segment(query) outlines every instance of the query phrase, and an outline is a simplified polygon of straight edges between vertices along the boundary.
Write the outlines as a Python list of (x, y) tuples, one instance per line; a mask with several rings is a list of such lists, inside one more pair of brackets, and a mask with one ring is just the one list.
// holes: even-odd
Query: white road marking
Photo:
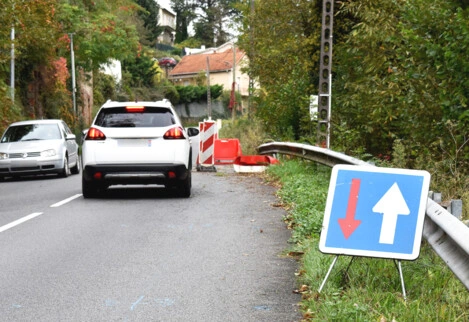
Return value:
[[(36, 212), (19, 219), (10, 223), (0, 227), (0, 232), (2, 232), (14, 227), (25, 222), (43, 214), (43, 212)], [(83, 195), (81, 194), (77, 194), (73, 196), (63, 200), (50, 206), (51, 207), (58, 207), (63, 205)]]
[(34, 218), (43, 214), (42, 212), (37, 212), (39, 213), (33, 213), (29, 215), (19, 219), (1, 227), (0, 228), (0, 232), (2, 232), (7, 230), (18, 225)]
[(63, 200), (50, 206), (51, 207), (57, 207), (62, 206), (62, 205), (67, 203), (83, 195), (81, 194), (77, 194), (69, 198)]

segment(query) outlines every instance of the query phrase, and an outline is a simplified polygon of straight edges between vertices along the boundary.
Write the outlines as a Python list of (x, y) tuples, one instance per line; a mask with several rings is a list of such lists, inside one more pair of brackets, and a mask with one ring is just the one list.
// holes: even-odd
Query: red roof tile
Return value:
[[(206, 71), (207, 67), (207, 57), (209, 57), (210, 72), (216, 72), (228, 70), (231, 70), (233, 65), (233, 51), (234, 50), (230, 49), (220, 53), (198, 54), (187, 55), (183, 57), (179, 63), (173, 68), (169, 75), (172, 76), (192, 74), (197, 74), (202, 71)], [(236, 52), (236, 64), (239, 64), (240, 61), (245, 55), (244, 51), (238, 50)]]

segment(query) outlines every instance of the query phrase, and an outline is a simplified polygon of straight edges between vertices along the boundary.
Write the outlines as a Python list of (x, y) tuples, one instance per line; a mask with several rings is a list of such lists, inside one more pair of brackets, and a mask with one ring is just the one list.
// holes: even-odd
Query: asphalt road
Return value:
[(299, 321), (301, 317), (296, 304), (302, 299), (294, 293), (296, 261), (280, 255), (288, 246), (289, 232), (282, 221), (283, 209), (273, 206), (276, 202), (275, 189), (261, 183), (260, 178), (233, 173), (225, 167), (216, 172), (194, 172), (192, 195), (189, 199), (174, 198), (159, 187), (131, 189), (113, 189), (98, 199), (84, 199), (81, 195), (81, 175), (64, 178), (42, 178), (0, 182), (0, 321)]

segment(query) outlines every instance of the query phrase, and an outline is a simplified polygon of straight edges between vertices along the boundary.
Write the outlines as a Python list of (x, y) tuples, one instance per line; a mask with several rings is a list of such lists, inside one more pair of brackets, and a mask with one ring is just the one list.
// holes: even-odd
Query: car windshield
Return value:
[(57, 124), (28, 124), (22, 125), (12, 126), (8, 128), (1, 140), (1, 143), (15, 142), (24, 141), (47, 140), (52, 140), (61, 139), (60, 129)]
[(117, 107), (115, 108), (110, 108), (102, 109), (98, 115), (95, 124), (104, 127), (164, 127), (176, 124), (175, 116), (167, 108), (153, 107), (145, 107), (141, 109), (128, 109), (125, 107)]

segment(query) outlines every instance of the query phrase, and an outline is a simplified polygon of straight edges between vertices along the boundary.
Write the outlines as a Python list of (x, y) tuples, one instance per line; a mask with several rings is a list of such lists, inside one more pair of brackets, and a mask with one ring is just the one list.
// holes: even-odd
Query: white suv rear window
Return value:
[(103, 127), (164, 127), (176, 124), (176, 121), (174, 116), (169, 109), (158, 107), (150, 107), (146, 106), (141, 109), (129, 109), (125, 107), (106, 108), (101, 110), (96, 119), (95, 125)]

